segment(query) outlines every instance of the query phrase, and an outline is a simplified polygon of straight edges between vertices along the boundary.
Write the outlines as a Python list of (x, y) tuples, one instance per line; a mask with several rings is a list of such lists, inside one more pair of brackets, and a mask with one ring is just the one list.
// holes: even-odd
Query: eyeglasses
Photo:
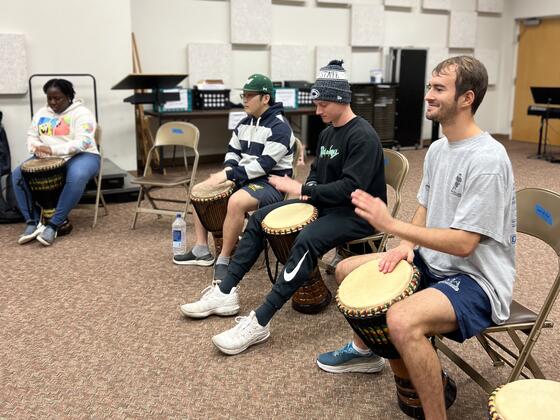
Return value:
[(262, 96), (262, 94), (258, 93), (242, 93), (241, 92), (240, 97), (242, 101), (245, 100), (250, 101), (253, 97), (258, 96)]

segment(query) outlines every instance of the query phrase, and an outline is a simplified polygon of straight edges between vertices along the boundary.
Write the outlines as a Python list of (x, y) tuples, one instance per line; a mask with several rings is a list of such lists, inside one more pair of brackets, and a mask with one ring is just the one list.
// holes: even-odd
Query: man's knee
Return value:
[(391, 340), (395, 346), (399, 347), (408, 342), (412, 342), (412, 339), (422, 335), (418, 325), (415, 325), (409, 314), (411, 313), (406, 308), (406, 303), (402, 301), (390, 307), (387, 313), (387, 324)]
[(256, 210), (258, 206), (258, 202), (246, 192), (242, 190), (239, 190), (231, 196), (228, 202), (228, 213), (235, 214), (244, 214), (250, 211)]
[(344, 260), (339, 261), (336, 267), (335, 274), (335, 278), (338, 284), (341, 284), (348, 274), (354, 269), (354, 265), (350, 259), (342, 259)]

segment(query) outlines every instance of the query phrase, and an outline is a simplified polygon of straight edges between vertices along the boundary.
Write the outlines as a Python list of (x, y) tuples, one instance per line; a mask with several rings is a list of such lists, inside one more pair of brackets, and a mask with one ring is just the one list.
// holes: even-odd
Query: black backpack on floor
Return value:
[(2, 125), (2, 112), (0, 112), (0, 223), (15, 223), (22, 222), (23, 218), (18, 208), (13, 189), (11, 178), (11, 157), (6, 133), (4, 128)]

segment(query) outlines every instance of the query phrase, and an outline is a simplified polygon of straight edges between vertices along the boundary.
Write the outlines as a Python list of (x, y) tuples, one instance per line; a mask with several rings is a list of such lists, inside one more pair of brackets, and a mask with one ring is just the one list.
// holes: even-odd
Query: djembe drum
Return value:
[[(51, 157), (47, 158), (26, 160), (21, 166), (22, 175), (31, 190), (33, 203), (37, 205), (41, 208), (41, 223), (47, 224), (50, 218), (54, 215), (59, 198), (65, 184), (66, 174), (66, 169), (65, 160), (61, 158)], [(72, 230), (72, 226), (67, 219), (58, 229), (58, 235), (61, 236), (68, 233)]]
[(512, 382), (500, 387), (493, 391), (489, 398), (488, 405), (489, 419), (494, 420), (525, 420), (537, 418), (541, 420), (549, 420), (558, 419), (560, 415), (560, 402), (558, 397), (560, 394), (560, 382), (540, 379), (528, 379)]
[[(288, 259), (292, 246), (295, 241), (298, 234), (304, 227), (317, 219), (318, 215), (317, 209), (310, 204), (300, 203), (292, 203), (277, 208), (270, 212), (264, 219), (262, 223), (262, 227), (267, 236), (267, 239), (275, 255), (279, 262), (285, 265)], [(316, 267), (305, 282), (296, 292), (292, 298), (292, 305), (294, 309), (300, 312), (310, 314), (318, 313), (330, 303), (332, 296), (330, 292), (323, 282), (318, 266)]]
[[(344, 315), (351, 327), (367, 346), (376, 354), (390, 360), (394, 375), (397, 392), (398, 405), (405, 414), (418, 419), (424, 419), (421, 403), (397, 350), (391, 342), (386, 320), (386, 313), (393, 304), (406, 298), (411, 295), (418, 289), (420, 276), (418, 271), (413, 265), (401, 260), (392, 272), (384, 274), (378, 268), (379, 260), (373, 260), (360, 266), (349, 274), (340, 285), (336, 298), (338, 308)], [(444, 371), (442, 377), (445, 393), (446, 408), (454, 402), (456, 395), (456, 386), (454, 382)]]
[(207, 231), (211, 232), (214, 239), (214, 243), (216, 256), (220, 255), (223, 242), (223, 224), (225, 220), (227, 212), (227, 205), (229, 198), (234, 193), (234, 183), (230, 181), (225, 182), (214, 186), (210, 186), (204, 183), (197, 184), (192, 189), (190, 195), (191, 202), (195, 209), (201, 223)]

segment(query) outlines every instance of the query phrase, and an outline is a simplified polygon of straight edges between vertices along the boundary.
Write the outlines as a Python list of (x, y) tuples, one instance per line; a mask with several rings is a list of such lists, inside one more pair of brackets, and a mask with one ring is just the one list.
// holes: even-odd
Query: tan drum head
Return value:
[(549, 420), (558, 419), (560, 414), (560, 382), (538, 379), (526, 379), (512, 382), (500, 388), (491, 394), (489, 402), (489, 411), (492, 419), (515, 420), (525, 420), (535, 418), (542, 420)]
[(277, 208), (268, 213), (262, 223), (264, 229), (270, 231), (288, 231), (292, 229), (297, 229), (316, 219), (317, 215), (317, 210), (312, 205), (304, 203), (291, 203)]
[(65, 160), (61, 158), (51, 157), (48, 158), (35, 159), (29, 160), (24, 162), (21, 166), (22, 171), (27, 172), (33, 172), (51, 169), (60, 167), (64, 165)]
[(384, 274), (380, 272), (378, 267), (379, 261), (376, 259), (362, 265), (350, 273), (343, 281), (338, 291), (338, 300), (346, 309), (359, 311), (373, 308), (387, 303), (400, 296), (406, 288), (410, 285), (413, 272), (412, 266), (407, 261), (401, 261), (391, 273)]
[(210, 199), (221, 195), (233, 190), (235, 184), (231, 181), (227, 180), (227, 181), (218, 185), (210, 186), (204, 183), (197, 184), (192, 188), (191, 195), (192, 199)]

